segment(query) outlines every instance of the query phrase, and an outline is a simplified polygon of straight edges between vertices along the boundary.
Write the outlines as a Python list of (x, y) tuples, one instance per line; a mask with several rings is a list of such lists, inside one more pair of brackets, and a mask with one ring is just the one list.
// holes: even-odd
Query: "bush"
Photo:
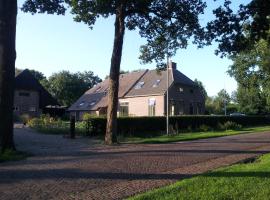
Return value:
[(222, 130), (238, 130), (242, 128), (242, 125), (236, 123), (231, 121), (228, 121), (223, 124), (220, 124), (219, 122), (218, 127), (218, 128)]
[[(170, 129), (180, 132), (201, 130), (205, 130), (220, 129), (220, 124), (224, 125), (225, 130), (228, 129), (238, 129), (244, 126), (252, 126), (265, 125), (270, 124), (270, 117), (264, 116), (174, 116), (170, 118)], [(117, 119), (118, 123), (118, 135), (139, 137), (143, 136), (147, 136), (151, 137), (163, 134), (166, 130), (166, 117), (121, 117)], [(89, 119), (91, 122), (91, 126), (90, 135), (100, 135), (104, 136), (106, 129), (106, 117), (94, 117)], [(226, 122), (231, 121), (228, 123)]]
[(20, 121), (24, 124), (27, 124), (31, 119), (30, 115), (26, 114), (22, 114), (24, 115), (19, 116)]
[(204, 124), (203, 124), (201, 125), (200, 126), (198, 130), (204, 132), (206, 132), (212, 129), (208, 126)]

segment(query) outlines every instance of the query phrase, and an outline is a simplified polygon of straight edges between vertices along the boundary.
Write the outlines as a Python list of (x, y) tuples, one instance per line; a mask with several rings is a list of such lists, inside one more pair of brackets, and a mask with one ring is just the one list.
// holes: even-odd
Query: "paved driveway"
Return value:
[(262, 133), (233, 136), (167, 144), (162, 144), (132, 145), (128, 144), (110, 147), (100, 145), (88, 139), (76, 139), (74, 140), (66, 139), (60, 136), (38, 134), (26, 129), (15, 129), (15, 140), (19, 150), (30, 152), (35, 155), (25, 160), (16, 162), (9, 162), (0, 164), (0, 199), (8, 199), (12, 200), (17, 199), (84, 199), (120, 199), (154, 188), (172, 183), (180, 179), (240, 161), (241, 160), (260, 155), (270, 151), (270, 133)]

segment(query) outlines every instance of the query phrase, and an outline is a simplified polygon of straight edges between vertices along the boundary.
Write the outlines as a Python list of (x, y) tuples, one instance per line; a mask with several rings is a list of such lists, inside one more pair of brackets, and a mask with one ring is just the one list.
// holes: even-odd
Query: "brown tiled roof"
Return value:
[[(131, 89), (126, 95), (126, 97), (138, 96), (159, 95), (163, 95), (167, 90), (167, 70), (164, 71), (150, 70), (139, 80), (138, 79), (138, 83), (143, 83), (142, 87), (140, 89), (136, 88), (136, 86)], [(177, 84), (187, 85), (192, 86), (196, 86), (194, 82), (186, 76), (179, 71), (175, 69), (169, 69), (169, 88), (172, 83), (173, 82)]]
[[(166, 92), (167, 88), (167, 71), (150, 70), (140, 79), (137, 81), (139, 85), (141, 83), (143, 84), (141, 88), (136, 88), (136, 84), (126, 95), (127, 97), (136, 96), (154, 95), (159, 94), (163, 94)], [(169, 70), (169, 84), (170, 86), (173, 80), (172, 71), (173, 70)]]
[[(119, 98), (124, 97), (144, 96), (153, 95), (164, 95), (167, 90), (167, 71), (147, 70), (143, 70), (145, 71), (133, 72), (129, 73), (120, 75), (119, 80), (119, 91), (118, 96)], [(102, 82), (98, 84), (94, 87), (90, 89), (69, 108), (70, 111), (79, 110), (98, 110), (99, 108), (106, 107), (108, 99), (107, 95), (107, 91), (109, 86), (109, 80), (107, 79)], [(172, 83), (172, 82), (185, 85), (195, 86), (194, 82), (179, 71), (175, 69), (169, 69), (169, 87)], [(135, 86), (138, 84), (142, 84), (140, 89)]]
[[(85, 94), (78, 99), (69, 109), (70, 111), (75, 110), (96, 110), (99, 108), (108, 106), (107, 105), (107, 91), (109, 87), (109, 81), (110, 80), (106, 79), (104, 81), (98, 84), (92, 88), (85, 92)], [(119, 77), (119, 88), (118, 97), (123, 97), (136, 83), (147, 71), (148, 70), (142, 70), (142, 71), (127, 73), (129, 74), (121, 74)], [(93, 101), (97, 102), (94, 105), (90, 106), (91, 102), (95, 102)]]

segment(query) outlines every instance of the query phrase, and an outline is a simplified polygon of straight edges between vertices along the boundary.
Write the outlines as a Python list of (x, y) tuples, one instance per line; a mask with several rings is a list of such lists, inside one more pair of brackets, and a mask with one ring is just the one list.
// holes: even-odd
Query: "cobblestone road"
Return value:
[(264, 153), (270, 152), (270, 133), (262, 133), (233, 136), (167, 144), (136, 144), (138, 145), (127, 144), (116, 146), (104, 146), (88, 139), (78, 139), (72, 140), (64, 138), (61, 136), (37, 134), (27, 129), (15, 129), (15, 139), (18, 150), (29, 152), (34, 155), (25, 160), (14, 162), (0, 163), (0, 199), (10, 200), (49, 199), (80, 199), (84, 200), (91, 199), (121, 199), (154, 188), (172, 183), (180, 179), (211, 170), (221, 166), (225, 166), (248, 158), (260, 155)]

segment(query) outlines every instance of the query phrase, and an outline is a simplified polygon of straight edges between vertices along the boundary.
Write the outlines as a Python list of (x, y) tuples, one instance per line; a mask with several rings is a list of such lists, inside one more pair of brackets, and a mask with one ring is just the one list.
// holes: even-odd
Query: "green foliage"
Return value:
[(166, 143), (173, 142), (186, 141), (202, 139), (220, 137), (235, 135), (242, 134), (254, 133), (258, 133), (268, 131), (270, 130), (270, 126), (261, 126), (263, 127), (242, 128), (244, 129), (236, 130), (229, 130), (225, 131), (217, 130), (195, 132), (188, 131), (186, 132), (171, 135), (167, 135), (153, 136), (155, 137), (150, 136), (150, 137), (147, 135), (139, 137), (126, 137), (122, 136), (119, 138), (123, 141), (121, 142), (136, 143), (143, 143), (147, 144)]
[(195, 79), (194, 82), (199, 88), (201, 91), (204, 97), (207, 98), (208, 97), (207, 92), (205, 88), (205, 87), (202, 82), (197, 79)]
[(24, 114), (20, 116), (19, 117), (19, 121), (25, 124), (27, 124), (31, 119), (30, 115), (28, 114)]
[[(29, 121), (28, 124), (29, 127), (34, 129), (40, 132), (44, 133), (53, 134), (57, 134), (68, 135), (70, 132), (70, 124), (68, 121), (64, 121), (60, 119), (56, 118), (53, 118), (48, 115), (42, 115), (38, 118), (34, 118)], [(89, 130), (91, 130), (91, 126), (86, 124), (85, 122), (76, 122), (75, 126), (75, 130), (76, 134), (81, 135), (90, 135)]]
[(216, 170), (192, 178), (179, 181), (171, 185), (157, 189), (129, 198), (131, 200), (149, 200), (153, 199), (158, 200), (167, 200), (169, 199), (186, 200), (247, 200), (256, 199), (265, 200), (269, 199), (270, 193), (269, 187), (270, 181), (269, 177), (270, 169), (270, 154), (266, 154), (255, 160), (254, 162), (238, 164)]
[[(177, 133), (189, 131), (189, 132), (196, 131), (202, 131), (202, 129), (209, 130), (220, 129), (220, 124), (224, 125), (223, 126), (222, 130), (233, 129), (238, 129), (244, 126), (254, 126), (270, 124), (270, 118), (263, 116), (234, 116), (232, 117), (228, 116), (175, 116), (170, 118), (171, 131)], [(118, 135), (121, 135), (125, 137), (133, 136), (134, 137), (151, 136), (155, 136), (160, 135), (165, 133), (166, 127), (166, 117), (122, 117), (117, 119), (118, 121)], [(106, 118), (94, 117), (96, 118), (90, 118), (91, 126), (90, 135), (98, 136), (103, 136), (105, 132), (106, 128)], [(145, 124), (142, 127), (141, 124)]]
[(27, 154), (20, 152), (8, 149), (4, 151), (5, 152), (0, 153), (0, 163), (2, 162), (11, 161), (15, 161), (25, 159), (27, 156)]
[(226, 110), (229, 111), (226, 113), (231, 113), (229, 112), (235, 109), (235, 105), (231, 103), (231, 98), (229, 94), (228, 94), (226, 90), (222, 89), (222, 90), (218, 92), (217, 96), (211, 97), (207, 97), (206, 100), (205, 106), (206, 114), (224, 114), (225, 105), (226, 103), (226, 109), (227, 107), (230, 108)]
[(242, 125), (235, 123), (237, 122), (230, 121), (228, 121), (223, 124), (219, 123), (218, 125), (218, 129), (223, 130), (240, 130), (242, 127)]
[(243, 51), (236, 55), (231, 57), (234, 63), (230, 66), (229, 73), (230, 75), (235, 78), (238, 83), (238, 87), (236, 95), (236, 100), (239, 105), (240, 111), (245, 113), (252, 114), (262, 114), (270, 112), (270, 89), (269, 91), (270, 83), (270, 47), (265, 40), (261, 40), (254, 44), (254, 48), (251, 50), (247, 50)]
[(207, 132), (207, 131), (211, 130), (211, 127), (208, 126), (204, 124), (203, 124), (199, 126), (198, 130), (203, 132)]
[(60, 71), (62, 72), (55, 73), (51, 75), (48, 79), (48, 85), (47, 87), (50, 93), (60, 101), (62, 105), (70, 106), (73, 103), (86, 91), (91, 88), (96, 84), (102, 81), (101, 80), (98, 76), (94, 76), (93, 72), (89, 71), (84, 72), (72, 73), (68, 71)]
[(41, 115), (40, 118), (34, 118), (29, 121), (28, 124), (29, 127), (37, 130), (42, 132), (46, 132), (51, 133), (68, 134), (69, 132), (69, 123), (67, 123), (59, 119), (57, 119), (53, 118), (48, 115)]
[(269, 35), (270, 25), (270, 17), (269, 0), (252, 0), (244, 5), (240, 5), (238, 11), (234, 12), (231, 6), (231, 0), (225, 0), (224, 5), (217, 8), (213, 12), (216, 17), (213, 21), (209, 22), (207, 27), (209, 33), (209, 37), (213, 39), (219, 43), (218, 50), (216, 51), (217, 55), (219, 53), (223, 56), (228, 54), (231, 55), (235, 55), (240, 52), (244, 50), (252, 50), (255, 43), (262, 39), (266, 40), (270, 46), (270, 39)]

